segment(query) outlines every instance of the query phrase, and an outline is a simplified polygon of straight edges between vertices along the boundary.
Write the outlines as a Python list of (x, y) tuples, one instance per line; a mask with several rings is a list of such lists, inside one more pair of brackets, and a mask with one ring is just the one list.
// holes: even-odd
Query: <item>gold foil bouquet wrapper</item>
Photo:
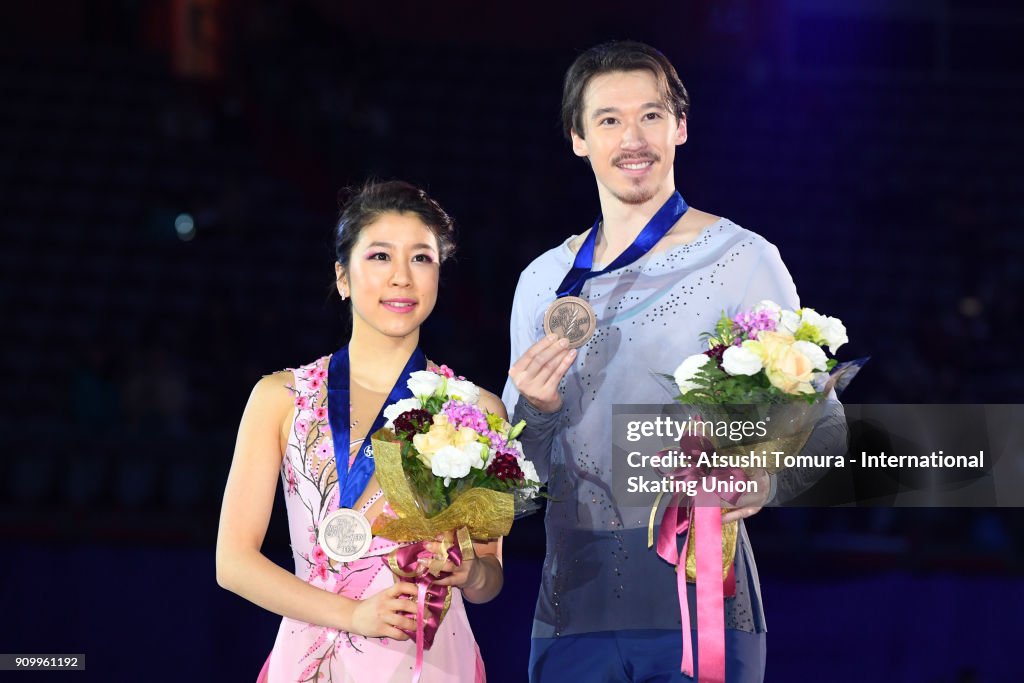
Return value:
[[(722, 557), (723, 561), (722, 574), (723, 581), (727, 577), (734, 561), (738, 540), (738, 522), (730, 522), (722, 525)], [(696, 532), (691, 510), (691, 518), (689, 528), (689, 541), (685, 561), (686, 579), (692, 583), (696, 583)]]
[(372, 526), (373, 533), (398, 542), (416, 542), (465, 527), (473, 540), (482, 541), (508, 535), (515, 516), (515, 500), (513, 494), (476, 487), (465, 490), (446, 508), (429, 518), (409, 483), (402, 465), (401, 443), (392, 431), (385, 428), (371, 435), (377, 478), (386, 499), (399, 518), (379, 515)]

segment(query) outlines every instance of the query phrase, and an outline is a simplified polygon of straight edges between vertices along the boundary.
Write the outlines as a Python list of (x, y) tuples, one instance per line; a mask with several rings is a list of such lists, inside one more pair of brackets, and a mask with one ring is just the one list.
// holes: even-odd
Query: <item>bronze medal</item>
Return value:
[(544, 329), (547, 334), (554, 334), (567, 340), (570, 348), (578, 348), (587, 343), (596, 330), (597, 323), (595, 311), (586, 300), (576, 296), (566, 296), (557, 299), (551, 304), (545, 314), (544, 321)]

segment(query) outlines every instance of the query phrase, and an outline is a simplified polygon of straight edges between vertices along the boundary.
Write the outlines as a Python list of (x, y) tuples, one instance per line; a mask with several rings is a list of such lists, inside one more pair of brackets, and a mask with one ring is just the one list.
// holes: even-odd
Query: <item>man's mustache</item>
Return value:
[(652, 153), (646, 153), (644, 154), (624, 154), (613, 157), (612, 164), (615, 165), (626, 162), (626, 163), (631, 162), (646, 161), (659, 162), (661, 158), (657, 155)]

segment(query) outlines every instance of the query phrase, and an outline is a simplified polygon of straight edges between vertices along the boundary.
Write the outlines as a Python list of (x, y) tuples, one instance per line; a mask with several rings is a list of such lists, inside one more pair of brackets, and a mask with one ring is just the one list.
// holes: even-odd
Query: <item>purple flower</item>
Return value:
[(756, 311), (758, 312), (745, 311), (738, 314), (733, 318), (734, 326), (740, 329), (747, 339), (758, 339), (760, 332), (771, 331), (776, 331), (776, 321), (770, 312), (766, 310)]
[(443, 413), (447, 416), (450, 423), (456, 429), (467, 427), (475, 431), (480, 434), (486, 433), (489, 429), (485, 414), (478, 408), (474, 405), (455, 400), (451, 400), (446, 403), (443, 408)]
[(486, 430), (482, 435), (487, 438), (491, 447), (498, 451), (504, 450), (507, 446), (507, 441), (505, 437), (498, 433), (492, 430)]

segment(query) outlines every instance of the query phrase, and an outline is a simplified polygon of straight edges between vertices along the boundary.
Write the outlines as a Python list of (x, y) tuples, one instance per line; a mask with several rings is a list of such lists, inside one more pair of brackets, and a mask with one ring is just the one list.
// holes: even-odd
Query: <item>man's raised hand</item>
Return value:
[(543, 412), (552, 413), (561, 409), (562, 401), (558, 389), (561, 380), (576, 357), (576, 350), (568, 348), (568, 341), (553, 334), (549, 334), (533, 345), (513, 364), (508, 373), (518, 391), (532, 406)]

